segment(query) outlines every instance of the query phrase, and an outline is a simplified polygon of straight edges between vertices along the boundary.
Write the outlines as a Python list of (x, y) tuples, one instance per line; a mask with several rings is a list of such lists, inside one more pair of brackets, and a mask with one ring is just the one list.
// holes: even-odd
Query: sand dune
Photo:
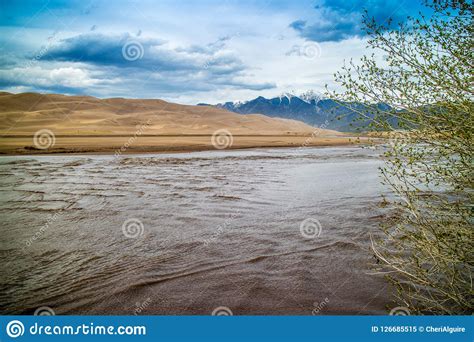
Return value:
[[(218, 130), (228, 130), (234, 138), (231, 148), (267, 146), (317, 145), (323, 143), (329, 145), (347, 143), (347, 139), (340, 133), (335, 131), (319, 129), (295, 120), (272, 118), (259, 114), (243, 115), (208, 106), (181, 105), (155, 99), (128, 99), (120, 98), (100, 99), (88, 96), (69, 96), (53, 94), (38, 94), (34, 93), (12, 94), (1, 91), (0, 96), (0, 153), (47, 152), (111, 152), (127, 143), (126, 137), (140, 136), (127, 146), (127, 151), (151, 151), (212, 148), (209, 137)], [(38, 130), (47, 129), (54, 133), (56, 138), (55, 145), (45, 150), (36, 150), (31, 138)]]
[(298, 121), (272, 118), (257, 114), (242, 115), (208, 106), (195, 106), (181, 105), (153, 99), (145, 100), (116, 98), (106, 99), (101, 99), (85, 96), (46, 95), (30, 93), (17, 94), (0, 93), (0, 133), (4, 135), (21, 134), (34, 134), (38, 129), (47, 128), (59, 135), (100, 135), (133, 134), (137, 129), (137, 125), (142, 125), (148, 123), (145, 134), (163, 134), (170, 135), (193, 134), (211, 134), (218, 129), (230, 129), (236, 134), (311, 134), (314, 128)]

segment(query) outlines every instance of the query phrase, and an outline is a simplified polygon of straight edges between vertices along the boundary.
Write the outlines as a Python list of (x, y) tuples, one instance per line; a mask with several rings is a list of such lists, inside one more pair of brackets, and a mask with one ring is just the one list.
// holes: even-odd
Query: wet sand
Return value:
[(162, 154), (9, 156), (0, 157), (0, 211), (2, 222), (0, 237), (0, 310), (2, 314), (32, 314), (38, 307), (49, 306), (58, 314), (211, 314), (217, 307), (227, 307), (236, 315), (386, 314), (391, 292), (383, 278), (371, 274), (374, 259), (369, 246), (369, 235), (379, 233), (378, 225), (389, 212), (380, 206), (380, 194), (387, 191), (380, 185), (377, 169), (381, 161), (376, 151), (355, 147), (267, 149)]
[[(152, 136), (148, 135), (136, 136), (123, 135), (107, 136), (99, 136), (95, 135), (87, 136), (55, 136), (55, 144), (46, 149), (40, 149), (34, 146), (33, 136), (20, 136), (0, 137), (0, 154), (9, 155), (36, 154), (69, 153), (103, 153), (112, 154), (143, 153), (184, 152), (212, 150), (217, 150), (216, 146), (212, 142), (212, 135), (200, 134), (202, 135), (170, 135)], [(367, 138), (361, 137), (358, 141), (356, 137), (341, 134), (337, 136), (327, 135), (314, 135), (232, 135), (232, 144), (229, 137), (225, 144), (225, 149), (234, 149), (268, 147), (291, 147), (314, 146), (336, 146), (349, 145), (359, 142), (366, 142)]]

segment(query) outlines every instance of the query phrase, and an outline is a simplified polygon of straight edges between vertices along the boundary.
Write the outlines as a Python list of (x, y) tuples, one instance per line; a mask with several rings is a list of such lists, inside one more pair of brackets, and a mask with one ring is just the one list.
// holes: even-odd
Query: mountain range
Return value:
[[(358, 111), (367, 111), (367, 107), (359, 103), (339, 103), (331, 99), (325, 98), (313, 91), (309, 91), (298, 96), (290, 93), (285, 93), (277, 97), (268, 99), (261, 96), (249, 101), (241, 102), (231, 102), (219, 103), (213, 106), (241, 114), (259, 113), (267, 116), (297, 120), (301, 121), (313, 126), (348, 132), (355, 131), (363, 131), (371, 119), (361, 120)], [(385, 110), (391, 108), (384, 104), (375, 104), (373, 113), (367, 113), (369, 117), (379, 109)], [(208, 105), (210, 104), (201, 103), (197, 105)]]

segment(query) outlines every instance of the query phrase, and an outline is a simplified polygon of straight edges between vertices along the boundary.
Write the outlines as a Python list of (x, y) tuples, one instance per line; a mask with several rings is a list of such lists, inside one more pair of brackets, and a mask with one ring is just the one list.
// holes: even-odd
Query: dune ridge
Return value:
[[(0, 91), (0, 154), (76, 152), (111, 152), (126, 145), (126, 152), (152, 152), (208, 149), (213, 147), (209, 138), (217, 131), (228, 131), (234, 138), (228, 148), (242, 148), (267, 146), (330, 145), (347, 143), (348, 139), (340, 132), (313, 127), (295, 120), (271, 118), (261, 114), (238, 114), (222, 109), (209, 106), (197, 106), (176, 104), (157, 99), (137, 99), (111, 98), (101, 99), (89, 96), (71, 96), (55, 94), (21, 93), (17, 95)], [(31, 140), (35, 133), (45, 129), (51, 131), (55, 136), (54, 146), (44, 149), (37, 149)], [(129, 142), (126, 137), (134, 137), (133, 141)]]
[[(147, 125), (145, 134), (181, 135), (186, 134), (211, 134), (218, 129), (229, 129), (238, 134), (251, 135), (272, 134), (276, 135), (287, 134), (310, 134), (315, 128), (295, 120), (271, 118), (260, 114), (251, 114), (245, 115), (233, 113), (226, 110), (207, 106), (200, 106), (182, 105), (155, 99), (135, 99), (113, 98), (101, 99), (88, 96), (68, 96), (64, 95), (27, 93), (13, 94), (2, 92), (0, 96), (0, 114), (2, 118), (0, 125), (0, 134), (34, 134), (36, 130), (43, 128), (50, 129), (59, 135), (106, 135), (133, 134), (138, 125)], [(334, 130), (326, 133), (337, 134)]]

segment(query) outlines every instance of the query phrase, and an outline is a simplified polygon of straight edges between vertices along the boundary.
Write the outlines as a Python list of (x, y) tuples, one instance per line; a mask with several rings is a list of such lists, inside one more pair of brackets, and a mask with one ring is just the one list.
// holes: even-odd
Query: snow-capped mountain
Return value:
[(308, 91), (303, 93), (298, 97), (304, 101), (308, 103), (316, 103), (323, 99), (324, 98), (322, 94), (316, 93), (315, 91), (311, 90)]
[[(260, 96), (252, 100), (241, 102), (230, 102), (220, 103), (214, 106), (226, 109), (233, 112), (244, 114), (260, 113), (272, 117), (277, 117), (298, 120), (314, 126), (345, 131), (355, 130), (350, 124), (357, 115), (356, 113), (346, 108), (340, 106), (332, 100), (326, 99), (320, 94), (313, 91), (309, 91), (297, 96), (291, 93), (284, 93), (277, 97), (269, 99)], [(338, 115), (344, 118), (337, 119)]]
[(297, 97), (291, 93), (285, 92), (278, 96), (280, 100), (280, 102), (284, 99), (286, 99), (291, 105), (291, 99), (295, 97)]

